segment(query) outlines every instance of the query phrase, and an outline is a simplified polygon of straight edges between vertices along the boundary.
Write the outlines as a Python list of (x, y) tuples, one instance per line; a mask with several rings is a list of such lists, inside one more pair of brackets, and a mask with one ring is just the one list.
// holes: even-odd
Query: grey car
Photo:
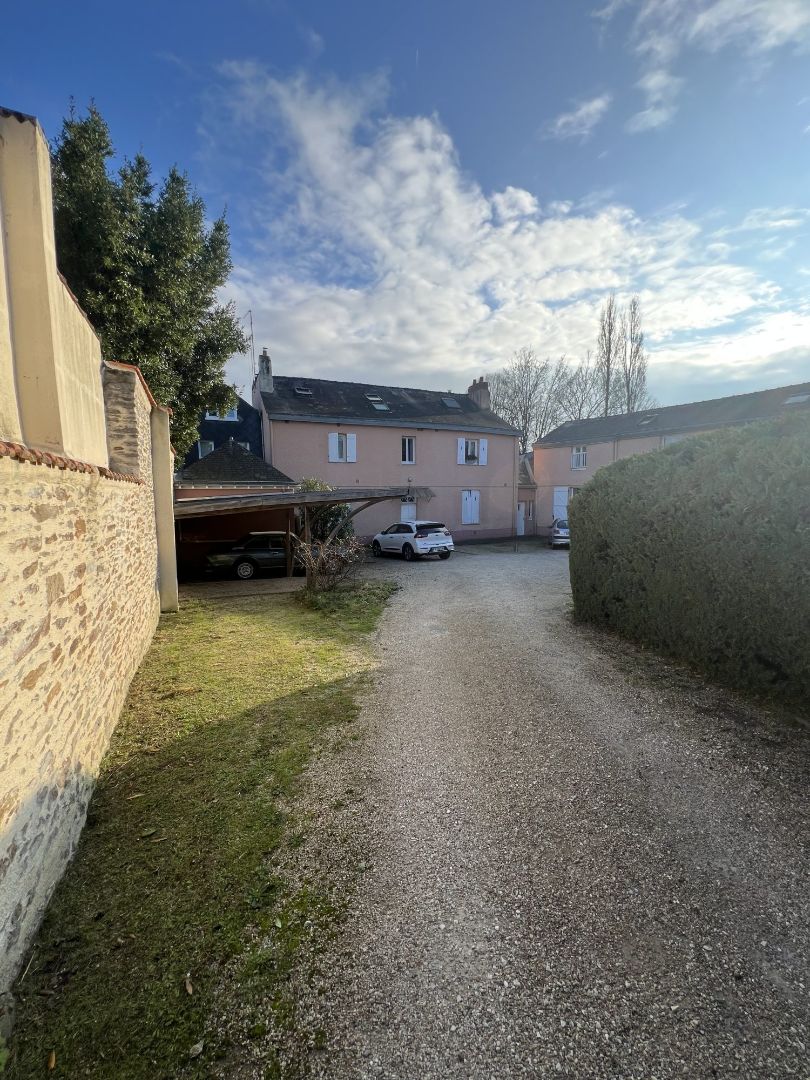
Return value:
[[(280, 531), (250, 533), (235, 544), (206, 557), (207, 568), (209, 572), (231, 572), (240, 579), (247, 580), (255, 576), (257, 571), (274, 570), (286, 571), (287, 559), (287, 534)], [(294, 535), (290, 537), (293, 547), (293, 567), (296, 572), (301, 572), (300, 562), (295, 558), (295, 551), (299, 543)]]
[(549, 544), (552, 548), (563, 545), (570, 546), (570, 533), (568, 520), (565, 518), (555, 518), (552, 524), (549, 539)]

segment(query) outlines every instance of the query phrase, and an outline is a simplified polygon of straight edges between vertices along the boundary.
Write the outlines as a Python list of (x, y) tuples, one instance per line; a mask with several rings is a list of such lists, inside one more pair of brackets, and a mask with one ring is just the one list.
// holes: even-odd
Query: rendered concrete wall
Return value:
[(107, 465), (101, 373), (101, 349), (95, 334), (58, 274), (54, 239), (49, 150), (44, 136), (35, 119), (0, 109), (0, 207), (3, 257), (0, 293), (0, 396), (6, 402), (16, 399), (18, 423), (7, 405), (0, 406), (0, 438), (101, 465)]
[[(514, 437), (473, 431), (441, 431), (411, 427), (353, 426), (350, 422), (335, 424), (288, 421), (272, 421), (272, 464), (292, 478), (316, 477), (335, 487), (366, 487), (408, 485), (431, 488), (436, 498), (417, 502), (417, 517), (444, 521), (457, 539), (479, 539), (511, 535), (514, 529), (514, 519), (517, 442)], [(400, 504), (385, 502), (363, 512), (354, 520), (357, 535), (371, 535), (400, 518)], [(328, 462), (328, 433), (336, 430), (356, 433), (357, 462)], [(488, 465), (457, 465), (457, 438), (464, 435), (488, 440)], [(461, 525), (462, 489), (480, 490), (480, 524)], [(401, 439), (404, 435), (415, 437), (415, 464), (401, 464)]]

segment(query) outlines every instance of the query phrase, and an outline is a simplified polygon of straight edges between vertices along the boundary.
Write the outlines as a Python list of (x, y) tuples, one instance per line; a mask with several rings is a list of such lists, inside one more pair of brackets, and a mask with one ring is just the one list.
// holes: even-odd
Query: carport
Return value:
[(403, 486), (395, 487), (334, 489), (330, 491), (306, 491), (233, 494), (175, 500), (174, 511), (178, 543), (182, 542), (184, 522), (187, 526), (227, 515), (239, 515), (248, 523), (252, 513), (266, 521), (268, 511), (279, 511), (279, 521), (285, 520), (287, 539), (287, 576), (291, 576), (293, 571), (291, 537), (295, 532), (295, 511), (301, 511), (303, 518), (303, 540), (309, 543), (312, 524), (321, 510), (346, 503), (351, 509), (325, 540), (327, 544), (345, 523), (369, 507), (377, 503), (413, 497), (428, 500), (435, 494), (430, 488)]

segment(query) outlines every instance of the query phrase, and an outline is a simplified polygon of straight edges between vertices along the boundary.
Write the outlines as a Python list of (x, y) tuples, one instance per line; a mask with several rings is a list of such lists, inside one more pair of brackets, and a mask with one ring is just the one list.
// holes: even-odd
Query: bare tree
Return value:
[(567, 366), (564, 357), (554, 363), (548, 358), (540, 360), (532, 347), (525, 346), (517, 350), (505, 368), (488, 377), (493, 411), (520, 431), (520, 450), (526, 453), (536, 438), (544, 434), (558, 423), (560, 415), (559, 392), (567, 373)]
[(599, 378), (601, 398), (601, 415), (607, 416), (614, 412), (617, 384), (617, 378), (621, 361), (622, 338), (620, 325), (621, 317), (616, 302), (615, 294), (611, 293), (603, 305), (601, 312), (597, 344), (596, 369)]
[(647, 356), (644, 346), (644, 335), (641, 323), (641, 313), (639, 297), (635, 295), (631, 299), (627, 309), (621, 313), (620, 324), (621, 352), (620, 361), (620, 375), (618, 379), (617, 410), (623, 413), (631, 413), (654, 407), (656, 403), (647, 390)]
[(559, 420), (573, 420), (588, 419), (598, 415), (602, 406), (601, 384), (599, 374), (594, 364), (591, 351), (588, 350), (585, 360), (578, 365), (568, 367), (558, 395), (561, 409)]

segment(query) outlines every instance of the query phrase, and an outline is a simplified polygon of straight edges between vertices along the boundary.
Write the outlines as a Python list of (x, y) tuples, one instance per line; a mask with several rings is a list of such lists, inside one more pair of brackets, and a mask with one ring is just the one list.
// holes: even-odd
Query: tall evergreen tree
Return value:
[(195, 439), (199, 414), (206, 410), (226, 410), (234, 403), (233, 391), (224, 384), (224, 365), (230, 354), (245, 351), (247, 344), (232, 304), (219, 304), (216, 296), (231, 270), (228, 227), (223, 216), (207, 227), (204, 202), (192, 189), (187, 177), (174, 167), (159, 188), (152, 182), (149, 162), (140, 154), (112, 173), (109, 165), (115, 153), (107, 124), (92, 103), (85, 117), (71, 111), (51, 149), (58, 267), (98, 332), (105, 358), (139, 365), (156, 398), (173, 409), (172, 439), (181, 458)]

